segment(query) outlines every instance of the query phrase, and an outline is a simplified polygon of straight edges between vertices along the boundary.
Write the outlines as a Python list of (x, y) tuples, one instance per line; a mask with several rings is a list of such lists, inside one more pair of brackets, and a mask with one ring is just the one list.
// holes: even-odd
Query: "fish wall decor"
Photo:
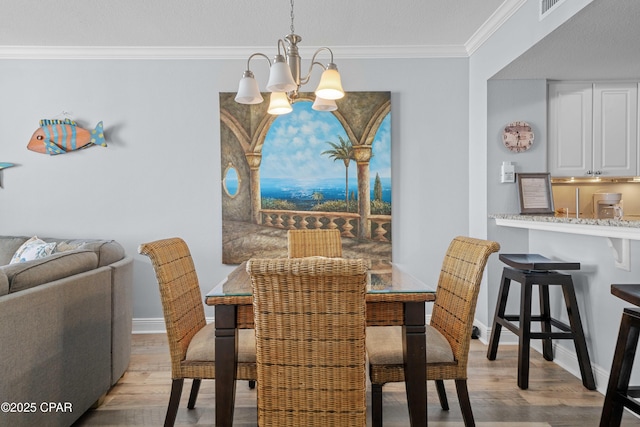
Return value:
[(103, 121), (99, 122), (93, 130), (89, 130), (78, 127), (75, 121), (68, 119), (61, 120), (57, 119), (44, 119), (40, 121), (40, 126), (33, 134), (27, 146), (29, 150), (40, 153), (53, 155), (66, 153), (72, 151), (82, 149), (92, 145), (107, 146), (104, 136), (103, 125)]

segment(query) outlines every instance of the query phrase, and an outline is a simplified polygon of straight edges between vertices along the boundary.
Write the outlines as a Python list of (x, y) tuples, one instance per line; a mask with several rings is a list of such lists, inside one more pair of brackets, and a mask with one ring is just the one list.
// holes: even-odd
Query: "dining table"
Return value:
[[(410, 426), (427, 426), (427, 404), (425, 310), (425, 302), (435, 300), (435, 289), (430, 287), (407, 272), (401, 265), (385, 260), (370, 260), (367, 275), (368, 282), (366, 296), (367, 326), (403, 326), (403, 340), (405, 379)], [(244, 328), (253, 328), (253, 302), (250, 277), (244, 261), (236, 267), (229, 275), (206, 294), (204, 303), (215, 308), (215, 351), (216, 369), (215, 392), (215, 417), (217, 426), (232, 426), (234, 413), (237, 355), (237, 330)]]

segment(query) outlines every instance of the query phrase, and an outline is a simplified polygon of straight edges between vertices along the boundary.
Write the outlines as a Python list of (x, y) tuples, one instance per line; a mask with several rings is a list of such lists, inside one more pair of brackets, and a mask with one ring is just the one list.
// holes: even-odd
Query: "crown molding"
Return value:
[(486, 42), (503, 24), (525, 4), (528, 0), (506, 0), (483, 24), (470, 38), (465, 44), (467, 55), (470, 56)]
[[(0, 46), (0, 59), (100, 59), (165, 60), (239, 59), (246, 60), (253, 52), (275, 52), (275, 46), (251, 47), (131, 47), (124, 46)], [(344, 46), (333, 48), (334, 57), (345, 59), (380, 59), (415, 58), (468, 57), (467, 50), (464, 45), (434, 46)], [(317, 48), (313, 47), (300, 48), (300, 54), (304, 57), (311, 57)]]

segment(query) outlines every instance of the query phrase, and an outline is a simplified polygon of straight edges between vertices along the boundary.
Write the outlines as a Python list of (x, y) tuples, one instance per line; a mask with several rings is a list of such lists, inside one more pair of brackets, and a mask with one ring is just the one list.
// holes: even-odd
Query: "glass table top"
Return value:
[[(435, 292), (435, 286), (429, 286), (417, 279), (406, 271), (402, 266), (385, 260), (372, 260), (368, 275), (367, 294), (386, 294), (419, 293), (426, 294)], [(249, 275), (246, 270), (246, 262), (243, 262), (222, 281), (206, 294), (206, 298), (215, 297), (246, 296), (251, 296), (251, 284)]]

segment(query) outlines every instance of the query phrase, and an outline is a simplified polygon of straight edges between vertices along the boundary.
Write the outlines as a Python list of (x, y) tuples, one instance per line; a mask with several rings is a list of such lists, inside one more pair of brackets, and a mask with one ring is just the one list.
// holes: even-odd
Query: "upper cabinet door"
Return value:
[(592, 111), (593, 90), (591, 83), (562, 83), (549, 83), (548, 116), (548, 168), (552, 176), (589, 176), (589, 172), (593, 170), (592, 139)]
[(632, 176), (637, 174), (637, 156), (638, 142), (637, 138), (638, 100), (637, 96), (638, 90), (638, 83), (628, 84), (624, 83), (616, 84), (594, 84), (593, 91), (594, 98), (593, 103), (593, 167), (596, 174), (604, 176)]

